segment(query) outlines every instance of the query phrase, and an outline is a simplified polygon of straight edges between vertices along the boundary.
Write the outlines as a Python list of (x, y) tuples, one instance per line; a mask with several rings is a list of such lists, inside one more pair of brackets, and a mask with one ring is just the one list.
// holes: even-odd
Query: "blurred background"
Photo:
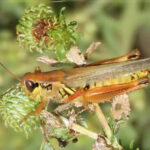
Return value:
[[(78, 46), (84, 51), (93, 41), (101, 41), (102, 45), (98, 49), (91, 57), (90, 61), (95, 61), (122, 55), (136, 48), (140, 50), (143, 58), (150, 57), (150, 0), (72, 0), (67, 1), (63, 0), (39, 0), (41, 1), (33, 0), (0, 0), (0, 61), (8, 67), (12, 72), (21, 77), (24, 73), (33, 71), (36, 65), (40, 65), (43, 70), (50, 70), (49, 66), (44, 65), (36, 61), (36, 59), (39, 54), (31, 53), (19, 46), (16, 40), (16, 27), (19, 18), (23, 15), (25, 8), (41, 3), (44, 3), (50, 6), (58, 13), (61, 7), (66, 6), (66, 15), (67, 21), (76, 20), (79, 25), (79, 29), (82, 38), (78, 42)], [(139, 91), (134, 92), (130, 94), (131, 110), (132, 108), (130, 119), (123, 125), (122, 125), (118, 134), (118, 138), (126, 150), (128, 150), (130, 143), (134, 142), (134, 148), (139, 147), (140, 150), (149, 150), (150, 148), (150, 85), (149, 87)], [(42, 135), (40, 131), (35, 132), (28, 140), (22, 135), (13, 131), (13, 129), (7, 128), (5, 127), (1, 118), (0, 119), (0, 150), (39, 150), (42, 139)], [(90, 138), (83, 136), (79, 138), (78, 143), (74, 144), (69, 143), (67, 147), (62, 149), (71, 150), (90, 150), (93, 142)], [(6, 71), (0, 68), (0, 93), (1, 95), (4, 91), (17, 83), (17, 81), (10, 76)], [(100, 127), (96, 117), (86, 112), (84, 115), (91, 130), (95, 131), (99, 131)], [(109, 104), (101, 104), (105, 114), (109, 114), (110, 110)]]

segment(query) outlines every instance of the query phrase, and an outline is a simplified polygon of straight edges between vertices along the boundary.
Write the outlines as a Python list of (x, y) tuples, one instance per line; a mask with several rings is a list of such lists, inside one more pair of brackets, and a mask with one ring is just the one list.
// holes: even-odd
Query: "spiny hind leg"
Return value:
[(142, 79), (139, 79), (139, 80), (128, 83), (114, 85), (102, 87), (95, 88), (87, 91), (84, 94), (84, 98), (87, 102), (98, 103), (104, 102), (109, 100), (114, 97), (120, 95), (131, 92), (136, 90), (141, 89), (145, 87), (149, 84), (149, 80), (146, 78)]
[(125, 55), (118, 57), (113, 58), (100, 61), (92, 63), (86, 66), (93, 66), (98, 65), (109, 64), (123, 62), (135, 60), (139, 58), (140, 56), (140, 51), (138, 50), (132, 50), (132, 51)]
[(139, 80), (135, 81), (129, 83), (119, 84), (108, 86), (94, 88), (86, 91), (84, 89), (80, 89), (70, 96), (68, 98), (66, 101), (66, 102), (70, 102), (74, 100), (79, 97), (82, 97), (83, 102), (83, 106), (84, 105), (86, 109), (87, 107), (87, 102), (99, 103), (102, 102), (107, 101), (114, 97), (118, 95), (120, 95), (140, 89), (146, 87), (149, 83), (150, 82), (149, 79), (146, 78), (140, 79)]

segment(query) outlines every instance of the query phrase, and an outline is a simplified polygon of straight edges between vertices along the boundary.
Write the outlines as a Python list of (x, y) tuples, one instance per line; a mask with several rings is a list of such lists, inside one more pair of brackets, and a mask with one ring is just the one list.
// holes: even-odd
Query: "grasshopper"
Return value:
[(11, 72), (2, 64), (1, 65), (14, 77), (21, 82), (21, 85), (26, 94), (31, 98), (35, 100), (39, 98), (43, 98), (41, 103), (36, 110), (32, 115), (38, 115), (42, 110), (45, 106), (47, 102), (53, 100), (57, 102), (64, 103), (70, 103), (76, 100), (82, 101), (84, 106), (86, 107), (87, 102), (95, 103), (99, 103), (107, 101), (116, 96), (131, 92), (146, 87), (149, 83), (148, 77), (150, 70), (150, 58), (136, 60), (140, 57), (140, 52), (137, 50), (133, 50), (127, 54), (122, 56), (93, 63), (82, 66), (77, 66), (73, 68), (69, 69), (56, 70), (52, 71), (44, 72), (41, 71), (40, 67), (35, 67), (35, 72), (31, 73), (27, 73), (21, 78), (17, 77)]

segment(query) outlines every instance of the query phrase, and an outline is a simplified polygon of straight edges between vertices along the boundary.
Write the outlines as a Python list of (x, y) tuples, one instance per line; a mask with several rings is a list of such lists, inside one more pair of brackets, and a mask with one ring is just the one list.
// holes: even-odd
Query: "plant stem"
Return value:
[[(100, 104), (94, 103), (93, 106), (94, 104), (96, 114), (104, 130), (109, 141), (111, 141), (112, 137), (113, 136), (110, 128), (104, 115), (99, 105)], [(123, 150), (122, 145), (121, 147), (117, 140), (116, 137), (114, 141), (112, 144), (113, 147), (120, 150)]]
[(94, 105), (96, 114), (105, 132), (109, 140), (111, 140), (112, 134), (111, 130), (104, 115), (100, 107), (97, 103), (92, 104)]
[[(96, 140), (98, 136), (98, 134), (87, 129), (75, 123), (74, 122), (71, 126), (71, 130), (72, 129), (77, 132), (82, 133), (80, 134), (86, 135)], [(60, 116), (61, 121), (62, 120), (66, 127), (69, 127), (69, 123), (68, 119), (64, 118), (66, 117)]]

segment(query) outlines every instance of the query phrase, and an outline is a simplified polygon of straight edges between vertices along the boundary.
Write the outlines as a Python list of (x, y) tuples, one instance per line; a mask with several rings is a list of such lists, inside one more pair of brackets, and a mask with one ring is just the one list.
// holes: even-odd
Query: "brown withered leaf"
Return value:
[(83, 103), (80, 101), (76, 101), (72, 104), (74, 104), (74, 106), (78, 108), (83, 106)]
[(77, 114), (76, 114), (74, 109), (72, 109), (72, 110), (68, 112), (69, 122), (69, 128), (72, 128), (72, 124), (77, 122), (76, 121)]
[(49, 112), (45, 110), (44, 109), (41, 113), (41, 115), (43, 115), (44, 116), (43, 121), (44, 122), (50, 126), (55, 126), (53, 127), (59, 128), (64, 127), (64, 126), (56, 116)]
[(112, 105), (112, 114), (114, 119), (117, 120), (121, 120), (123, 116), (124, 115), (126, 119), (128, 119), (130, 114), (130, 109), (131, 111), (130, 107), (129, 98), (127, 94), (123, 94), (123, 95), (116, 96), (113, 100)]
[(86, 63), (84, 56), (81, 52), (79, 48), (76, 46), (71, 46), (70, 50), (69, 51), (66, 55), (66, 56), (69, 61), (74, 63), (80, 66), (81, 65), (87, 64)]
[[(87, 64), (86, 59), (88, 59), (88, 57), (92, 55), (92, 54), (95, 50), (101, 43), (102, 42), (93, 42), (88, 48), (86, 51), (85, 55), (82, 54), (80, 49), (76, 46), (73, 45), (73, 47), (72, 45), (69, 51), (66, 55), (66, 57), (70, 62), (74, 63), (79, 66), (81, 66)], [(37, 61), (42, 62), (46, 64), (52, 65), (52, 66), (65, 62), (66, 59), (65, 59), (61, 62), (60, 62), (57, 60), (53, 58), (49, 58), (48, 56), (40, 56), (42, 57), (38, 57), (37, 60)]]
[(94, 144), (93, 145), (92, 150), (113, 150), (106, 142), (105, 138), (103, 137), (105, 136), (99, 135), (98, 136), (98, 137)]
[(59, 63), (56, 59), (52, 58), (50, 58), (47, 56), (40, 56), (42, 57), (38, 57), (36, 60), (43, 63), (50, 65), (54, 65)]
[(44, 142), (47, 143), (48, 143), (49, 132), (47, 130), (46, 125), (47, 125), (51, 127), (60, 128), (65, 127), (63, 125), (58, 118), (51, 113), (45, 110), (44, 109), (41, 113), (42, 116), (43, 114), (43, 119), (41, 124), (41, 128), (44, 139)]
[(49, 20), (48, 19), (44, 19), (44, 20), (39, 19), (34, 27), (32, 27), (32, 34), (34, 38), (37, 42), (41, 42), (40, 41), (42, 37), (46, 37), (47, 36), (46, 33), (49, 28), (51, 28), (51, 24)]
[(72, 104), (70, 103), (66, 103), (61, 105), (60, 105), (56, 108), (54, 112), (57, 114), (58, 114), (64, 111), (65, 110), (67, 110), (71, 108), (72, 106)]
[(87, 58), (92, 55), (92, 54), (101, 43), (102, 42), (93, 42), (88, 48), (86, 51), (85, 55), (85, 59), (89, 59)]

